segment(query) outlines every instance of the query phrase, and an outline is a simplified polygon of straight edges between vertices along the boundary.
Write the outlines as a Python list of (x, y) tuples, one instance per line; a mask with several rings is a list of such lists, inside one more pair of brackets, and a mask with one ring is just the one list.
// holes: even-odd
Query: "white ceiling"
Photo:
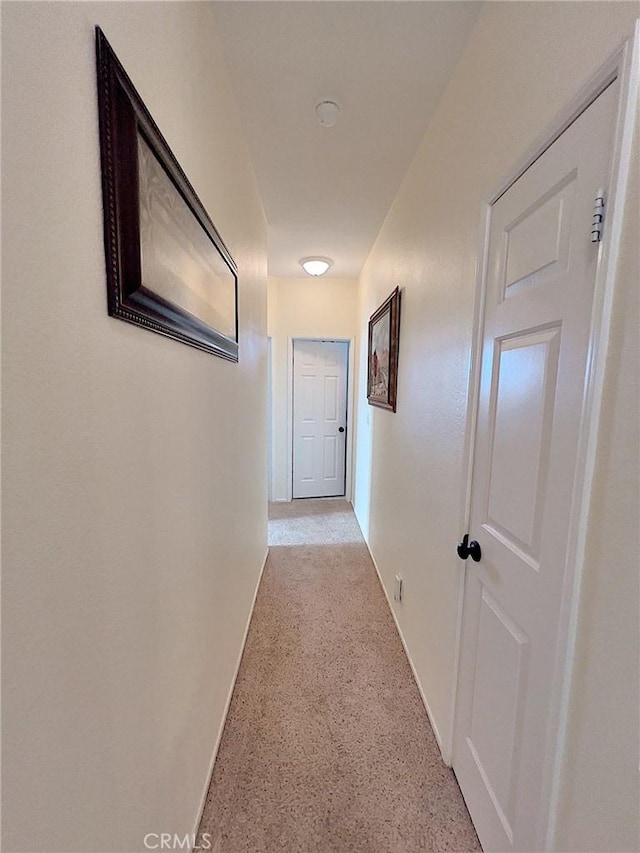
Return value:
[[(480, 2), (417, 0), (308, 0), (304, 2), (216, 0), (211, 5), (239, 106), (269, 226), (269, 274), (279, 277), (302, 277), (299, 259), (310, 255), (328, 256), (335, 261), (328, 276), (349, 278), (358, 276), (482, 6)], [(338, 122), (332, 129), (319, 126), (314, 119), (314, 106), (323, 98), (335, 99), (342, 107)]]

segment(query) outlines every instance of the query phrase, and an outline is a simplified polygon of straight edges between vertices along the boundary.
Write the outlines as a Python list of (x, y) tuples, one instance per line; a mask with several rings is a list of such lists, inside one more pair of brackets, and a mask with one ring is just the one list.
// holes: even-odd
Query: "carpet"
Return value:
[(453, 773), (443, 763), (407, 659), (351, 506), (344, 500), (303, 500), (271, 505), (269, 553), (200, 825), (201, 844), (218, 853), (412, 853), (416, 851), (456, 851), (464, 853), (481, 849)]

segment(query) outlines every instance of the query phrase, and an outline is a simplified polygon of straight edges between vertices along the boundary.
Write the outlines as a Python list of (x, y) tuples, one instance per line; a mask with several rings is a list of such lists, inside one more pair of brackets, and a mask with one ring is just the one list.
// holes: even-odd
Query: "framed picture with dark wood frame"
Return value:
[(109, 314), (234, 362), (238, 362), (238, 278), (236, 265), (203, 205), (101, 30), (96, 27), (98, 93), (108, 305)]
[(396, 412), (396, 406), (400, 315), (400, 291), (398, 287), (370, 317), (368, 329), (368, 366), (367, 399), (369, 404)]

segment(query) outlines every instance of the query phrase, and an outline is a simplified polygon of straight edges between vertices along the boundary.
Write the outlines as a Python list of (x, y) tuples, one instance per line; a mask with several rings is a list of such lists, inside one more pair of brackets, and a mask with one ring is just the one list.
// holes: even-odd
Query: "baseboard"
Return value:
[(384, 594), (406, 655), (420, 696), (424, 706), (432, 729), (438, 745), (443, 761), (447, 766), (451, 766), (450, 760), (448, 760), (443, 747), (443, 742), (416, 670), (403, 633), (392, 605), (378, 566), (369, 544), (363, 534), (364, 540)]
[(255, 588), (248, 618), (246, 624), (230, 688), (227, 697), (222, 718), (217, 735), (208, 771), (204, 790), (199, 809), (194, 831), (196, 837), (202, 818), (215, 762), (226, 722), (242, 659), (260, 585), (269, 553), (268, 548), (267, 550)]

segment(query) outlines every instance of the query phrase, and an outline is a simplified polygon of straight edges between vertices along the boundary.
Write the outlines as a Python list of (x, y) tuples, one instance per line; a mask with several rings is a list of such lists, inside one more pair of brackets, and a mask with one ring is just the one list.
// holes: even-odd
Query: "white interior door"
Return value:
[(550, 731), (549, 709), (558, 660), (559, 623), (586, 374), (598, 246), (589, 240), (596, 192), (608, 185), (618, 86), (614, 82), (491, 207), (482, 359), (469, 536), (481, 544), (482, 560), (466, 562), (462, 639), (454, 745), (454, 769), (485, 851), (542, 850), (547, 819), (542, 784), (545, 761), (555, 750), (555, 732)]
[(293, 376), (293, 498), (341, 496), (345, 494), (345, 480), (347, 401), (348, 342), (295, 340), (293, 350), (294, 365)]

